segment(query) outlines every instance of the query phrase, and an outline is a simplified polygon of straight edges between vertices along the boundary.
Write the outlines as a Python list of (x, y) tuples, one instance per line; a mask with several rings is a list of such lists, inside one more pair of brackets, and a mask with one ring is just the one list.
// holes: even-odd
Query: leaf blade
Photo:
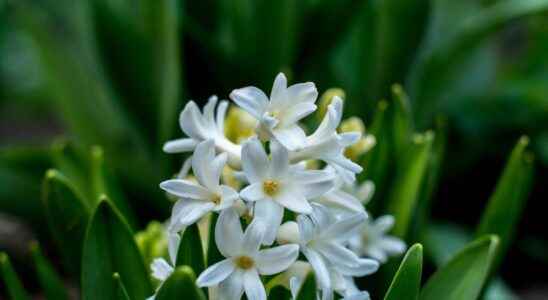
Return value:
[(423, 254), (422, 245), (418, 244), (414, 244), (407, 252), (401, 263), (399, 268), (383, 300), (390, 300), (407, 299), (414, 300), (418, 299), (422, 273), (422, 266)]

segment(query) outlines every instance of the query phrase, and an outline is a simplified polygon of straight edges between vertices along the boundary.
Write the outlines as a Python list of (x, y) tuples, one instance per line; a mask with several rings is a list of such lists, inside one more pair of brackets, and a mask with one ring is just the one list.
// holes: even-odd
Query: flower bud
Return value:
[(235, 143), (239, 144), (248, 138), (255, 134), (255, 128), (257, 127), (258, 123), (256, 119), (244, 110), (238, 107), (232, 106), (229, 111), (225, 120), (224, 128), (224, 132), (227, 138), (231, 141)]
[(319, 105), (316, 116), (320, 122), (324, 117), (328, 107), (331, 103), (334, 97), (337, 96), (341, 98), (343, 101), (345, 98), (345, 91), (339, 88), (332, 88), (327, 90), (322, 94), (322, 95), (319, 102)]
[(299, 239), (300, 235), (298, 225), (296, 222), (292, 221), (288, 221), (280, 226), (277, 235), (277, 242), (282, 245), (284, 244), (297, 243), (299, 242)]

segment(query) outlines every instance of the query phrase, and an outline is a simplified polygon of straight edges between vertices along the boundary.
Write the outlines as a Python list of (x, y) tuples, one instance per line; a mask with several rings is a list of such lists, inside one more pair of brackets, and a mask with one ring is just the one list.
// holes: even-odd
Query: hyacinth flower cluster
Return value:
[[(202, 110), (191, 100), (180, 114), (180, 126), (186, 137), (168, 142), (163, 146), (166, 153), (190, 153), (176, 178), (163, 181), (159, 186), (176, 200), (167, 226), (170, 262), (158, 257), (152, 264), (153, 277), (161, 281), (166, 280), (174, 269), (177, 250), (180, 244), (180, 234), (186, 227), (206, 219), (212, 214), (218, 214), (213, 238), (219, 251), (226, 259), (211, 265), (197, 277), (197, 286), (210, 288), (210, 293), (221, 299), (234, 300), (241, 299), (244, 293), (249, 300), (263, 300), (268, 298), (263, 276), (283, 273), (287, 286), (295, 297), (304, 282), (305, 270), (312, 270), (316, 279), (319, 299), (333, 299), (335, 293), (348, 300), (369, 299), (369, 293), (357, 289), (354, 278), (373, 274), (389, 256), (404, 253), (406, 246), (402, 241), (386, 235), (395, 221), (389, 215), (373, 221), (366, 211), (364, 206), (375, 188), (372, 182), (356, 183), (356, 176), (363, 168), (351, 160), (351, 148), (364, 143), (370, 148), (374, 143), (374, 136), (363, 136), (363, 132), (342, 130), (343, 101), (338, 95), (327, 99), (325, 113), (318, 127), (309, 135), (301, 121), (319, 108), (316, 104), (318, 92), (314, 84), (310, 82), (287, 86), (287, 78), (281, 73), (276, 77), (269, 97), (259, 88), (251, 86), (231, 91), (230, 98), (238, 107), (231, 107), (228, 119), (229, 101), (220, 101), (213, 95)], [(226, 124), (235, 123), (238, 131), (248, 135), (231, 138)], [(235, 120), (230, 117), (233, 111), (237, 111)]]

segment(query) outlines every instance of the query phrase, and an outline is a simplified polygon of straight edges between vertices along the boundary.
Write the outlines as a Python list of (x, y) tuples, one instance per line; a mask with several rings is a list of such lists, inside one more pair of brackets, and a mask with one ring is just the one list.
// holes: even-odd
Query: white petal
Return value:
[(214, 211), (218, 211), (223, 210), (234, 205), (234, 202), (239, 199), (239, 194), (232, 188), (228, 186), (224, 185), (222, 185), (221, 187), (220, 185), (221, 197), (221, 201), (219, 205), (218, 204)]
[(370, 300), (370, 296), (368, 292), (364, 291), (358, 291), (360, 292), (356, 293), (343, 297), (342, 300)]
[(269, 164), (268, 157), (262, 145), (259, 140), (255, 138), (252, 138), (244, 143), (242, 150), (242, 166), (247, 178), (250, 182), (254, 182), (261, 181), (266, 177)]
[(241, 249), (242, 253), (247, 254), (255, 254), (258, 250), (263, 240), (264, 235), (265, 231), (265, 225), (263, 221), (254, 219), (249, 226), (245, 230), (241, 245)]
[(204, 107), (203, 111), (204, 121), (205, 126), (208, 131), (210, 131), (211, 135), (210, 136), (214, 134), (215, 129), (216, 131), (216, 126), (214, 117), (215, 107), (217, 103), (218, 99), (217, 96), (213, 95), (208, 100), (208, 101)]
[(297, 217), (297, 221), (301, 238), (301, 241), (305, 243), (309, 241), (314, 238), (314, 225), (310, 218), (304, 215), (300, 215), (298, 216)]
[(185, 134), (192, 138), (196, 140), (205, 140), (209, 134), (205, 126), (203, 118), (198, 107), (195, 102), (191, 101), (187, 103), (187, 104), (181, 114), (179, 120), (181, 128)]
[(324, 255), (331, 264), (335, 266), (339, 266), (342, 265), (351, 267), (360, 263), (360, 259), (355, 253), (344, 247), (340, 245), (333, 243), (319, 243), (315, 249), (317, 250), (323, 255)]
[(199, 287), (203, 287), (215, 285), (226, 279), (230, 274), (234, 272), (235, 267), (231, 259), (225, 259), (211, 266), (202, 272), (198, 278), (196, 283)]
[(301, 83), (290, 86), (287, 90), (287, 96), (289, 100), (290, 98), (291, 103), (313, 103), (316, 101), (318, 94), (315, 84), (311, 82), (307, 82), (305, 83)]
[(344, 274), (355, 277), (355, 276), (359, 277), (368, 275), (374, 273), (378, 270), (379, 266), (379, 262), (375, 261), (377, 260), (361, 258), (358, 263), (352, 266), (348, 266), (340, 264), (336, 265), (335, 267)]
[(293, 125), (288, 127), (275, 128), (272, 133), (276, 140), (290, 151), (294, 151), (303, 148), (306, 136), (302, 128), (297, 125)]
[(197, 144), (197, 141), (191, 138), (181, 138), (183, 139), (178, 139), (166, 142), (163, 147), (163, 151), (167, 153), (177, 153), (188, 152), (193, 151)]
[(303, 192), (303, 194), (307, 199), (319, 197), (325, 194), (333, 189), (334, 185), (333, 174), (329, 172), (321, 171), (313, 170), (315, 171), (307, 171), (297, 172), (294, 176), (296, 181), (301, 185), (301, 189)]
[(262, 182), (257, 182), (250, 185), (249, 185), (240, 191), (240, 197), (245, 200), (248, 201), (252, 201), (252, 202), (261, 200), (267, 198), (271, 198), (264, 195), (263, 184)]
[(178, 197), (185, 198), (189, 198), (199, 200), (207, 200), (211, 199), (212, 195), (208, 190), (203, 187), (196, 184), (190, 181), (182, 179), (170, 179), (172, 180), (167, 180), (160, 183), (160, 188), (173, 195)]
[(323, 238), (331, 240), (341, 241), (345, 241), (348, 239), (358, 231), (359, 231), (361, 226), (366, 219), (366, 215), (362, 213), (357, 213), (357, 214), (341, 220), (331, 225), (323, 234)]
[(176, 265), (176, 260), (181, 240), (181, 237), (179, 233), (168, 233), (168, 254), (172, 265)]
[(197, 145), (193, 155), (192, 163), (192, 167), (194, 174), (197, 178), (201, 185), (207, 187), (210, 191), (214, 189), (219, 183), (219, 179), (214, 177), (221, 174), (219, 170), (215, 170), (212, 168), (219, 167), (218, 164), (221, 163), (226, 162), (226, 154), (224, 157), (224, 161), (217, 162), (217, 165), (212, 165), (215, 159), (215, 145), (214, 140), (210, 139)]
[(226, 114), (229, 105), (228, 101), (221, 101), (217, 109), (216, 117), (216, 121), (217, 129), (219, 133), (224, 133), (224, 126)]
[(382, 263), (385, 263), (388, 259), (388, 257), (384, 250), (377, 246), (377, 245), (374, 245), (367, 247), (365, 251), (367, 256), (368, 256)]
[(303, 281), (302, 283), (303, 280), (296, 276), (294, 276), (290, 278), (289, 283), (292, 299), (296, 299), (301, 288)]
[(387, 253), (391, 255), (395, 255), (402, 254), (406, 249), (406, 244), (401, 240), (397, 238), (388, 236), (386, 236), (381, 238), (378, 242), (379, 243), (379, 247), (382, 247)]
[(229, 96), (236, 104), (259, 120), (267, 108), (269, 102), (267, 97), (264, 92), (259, 89), (255, 87), (250, 86), (239, 89), (233, 90)]
[(311, 249), (303, 248), (303, 253), (306, 258), (311, 265), (314, 271), (316, 279), (319, 284), (321, 289), (331, 289), (331, 282), (329, 272), (327, 268), (326, 264), (323, 258), (315, 251)]
[(153, 277), (161, 281), (165, 281), (171, 274), (173, 271), (173, 267), (168, 264), (164, 259), (160, 258), (155, 258), (151, 264), (152, 274)]
[(271, 200), (263, 200), (255, 203), (254, 214), (254, 220), (260, 221), (264, 223), (264, 229), (263, 244), (267, 245), (271, 245), (274, 241), (279, 227), (282, 221), (284, 211), (282, 206)]
[(244, 284), (245, 293), (248, 300), (266, 300), (266, 292), (262, 282), (256, 270), (252, 269), (244, 273), (244, 280), (243, 278)]
[(219, 284), (219, 295), (221, 300), (237, 300), (241, 299), (244, 291), (243, 282), (243, 272), (239, 270), (235, 270), (235, 271)]
[(375, 191), (375, 187), (374, 183), (370, 180), (367, 180), (360, 185), (358, 189), (357, 194), (358, 197), (365, 206), (369, 201), (370, 201), (373, 196)]
[(374, 227), (376, 232), (383, 233), (385, 233), (389, 231), (393, 226), (395, 222), (395, 218), (393, 216), (389, 215), (385, 215), (378, 218), (374, 221), (373, 226)]
[(311, 219), (315, 225), (316, 229), (321, 232), (327, 230), (329, 226), (331, 226), (335, 221), (329, 210), (324, 206), (315, 203), (311, 206), (313, 206), (313, 212), (310, 216)]
[(171, 224), (171, 228), (176, 228), (182, 226), (186, 226), (190, 225), (194, 223), (199, 219), (212, 210), (216, 206), (212, 202), (208, 202), (197, 200), (187, 199), (183, 199), (176, 202), (172, 211)]
[(281, 205), (294, 212), (299, 213), (308, 214), (312, 213), (312, 208), (306, 198), (302, 195), (300, 191), (294, 189), (291, 189), (283, 191), (278, 195), (272, 198)]
[(343, 191), (339, 190), (334, 190), (324, 195), (319, 201), (321, 203), (330, 206), (340, 208), (354, 212), (365, 213), (365, 209), (362, 203), (352, 195)]
[(299, 227), (297, 223), (293, 221), (287, 221), (279, 227), (276, 237), (276, 241), (281, 245), (295, 243), (293, 244), (298, 244), (300, 240), (300, 236)]
[(317, 109), (316, 105), (312, 103), (299, 103), (288, 108), (280, 118), (280, 126), (286, 127), (296, 123), (305, 117), (309, 115)]
[(220, 215), (215, 226), (215, 241), (218, 248), (221, 254), (225, 257), (230, 257), (236, 255), (240, 248), (243, 238), (243, 232), (241, 226), (239, 217), (236, 212), (232, 209), (225, 209)]
[(258, 270), (261, 275), (272, 275), (283, 271), (287, 269), (290, 265), (294, 263), (298, 256), (299, 252), (299, 246), (295, 244), (290, 244), (288, 245), (284, 245), (268, 249), (262, 250), (255, 256), (255, 260)]
[(274, 81), (270, 96), (271, 105), (278, 108), (283, 107), (287, 105), (287, 97), (286, 93), (287, 85), (287, 81), (286, 77), (283, 73), (279, 73), (276, 77)]
[(272, 141), (270, 146), (272, 159), (271, 160), (270, 176), (273, 178), (279, 178), (284, 176), (287, 174), (289, 167), (289, 155), (288, 150), (276, 141)]

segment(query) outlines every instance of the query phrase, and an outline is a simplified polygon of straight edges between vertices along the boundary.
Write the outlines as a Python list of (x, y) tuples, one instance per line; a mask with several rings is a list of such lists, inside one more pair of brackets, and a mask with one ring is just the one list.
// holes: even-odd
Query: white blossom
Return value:
[(245, 175), (250, 184), (240, 191), (240, 196), (247, 201), (255, 202), (254, 213), (254, 219), (265, 223), (265, 228), (264, 244), (273, 244), (279, 225), (281, 224), (285, 208), (298, 213), (310, 214), (313, 210), (307, 200), (318, 197), (329, 191), (333, 186), (333, 174), (324, 171), (314, 170), (302, 170), (295, 168), (290, 168), (288, 152), (284, 147), (275, 141), (271, 142), (271, 159), (267, 154), (259, 139), (253, 138), (243, 144), (242, 155), (242, 164)]
[(229, 209), (222, 212), (215, 227), (215, 241), (220, 252), (226, 258), (208, 268), (199, 275), (197, 282), (198, 287), (208, 287), (218, 285), (220, 295), (226, 300), (240, 299), (244, 291), (248, 300), (266, 300), (266, 293), (260, 275), (271, 275), (282, 272), (295, 262), (298, 255), (299, 245), (293, 244), (280, 246), (267, 249), (259, 250), (264, 232), (262, 223), (250, 223), (244, 234), (241, 227), (239, 217), (233, 209)]
[(386, 262), (389, 256), (392, 256), (402, 254), (406, 249), (406, 244), (401, 240), (395, 237), (386, 235), (393, 226), (395, 221), (393, 217), (389, 215), (385, 215), (380, 217), (373, 221), (367, 220), (361, 226), (360, 232), (350, 240), (350, 246), (353, 251), (362, 256), (367, 256), (377, 260), (382, 263)]
[(257, 87), (251, 86), (233, 90), (229, 97), (239, 106), (257, 119), (259, 123), (257, 131), (262, 138), (269, 139), (274, 138), (285, 147), (290, 150), (295, 150), (301, 148), (303, 144), (305, 136), (304, 131), (296, 123), (317, 109), (315, 104), (318, 94), (316, 87), (313, 82), (300, 83), (287, 87), (287, 79), (283, 73), (279, 73), (275, 79), (269, 99), (265, 93)]
[(214, 211), (218, 212), (232, 206), (235, 200), (238, 199), (238, 193), (229, 186), (220, 184), (220, 177), (227, 160), (227, 154), (223, 153), (215, 157), (214, 141), (210, 139), (197, 145), (192, 158), (192, 170), (197, 179), (198, 183), (193, 182), (185, 179), (173, 179), (162, 182), (160, 187), (172, 195), (180, 198), (173, 207), (170, 228), (171, 231), (178, 231), (184, 227), (192, 224), (210, 211)]

